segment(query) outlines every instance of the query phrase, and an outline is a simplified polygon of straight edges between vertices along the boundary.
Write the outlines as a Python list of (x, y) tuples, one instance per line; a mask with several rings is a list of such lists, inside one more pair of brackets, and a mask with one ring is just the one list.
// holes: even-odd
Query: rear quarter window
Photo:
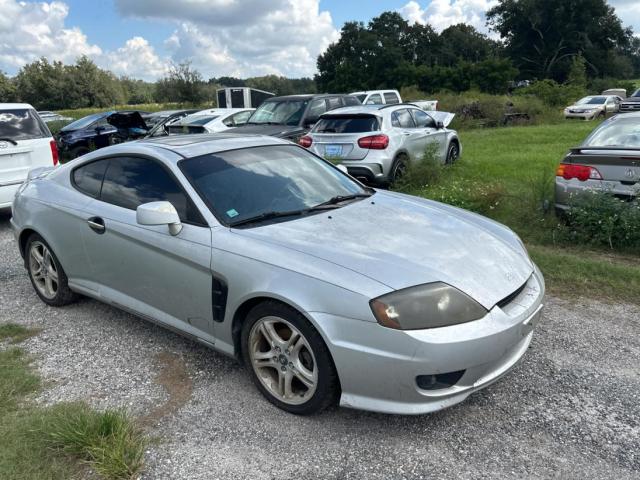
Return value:
[(86, 194), (93, 197), (97, 197), (99, 195), (102, 183), (108, 162), (108, 160), (99, 160), (81, 166), (72, 171), (73, 183), (77, 189)]
[(49, 138), (51, 134), (34, 109), (10, 109), (8, 110), (0, 110), (0, 138), (9, 139), (16, 141), (43, 138)]
[(367, 116), (333, 116), (321, 118), (313, 130), (314, 133), (360, 133), (376, 131), (380, 130), (380, 120), (374, 116), (371, 115)]

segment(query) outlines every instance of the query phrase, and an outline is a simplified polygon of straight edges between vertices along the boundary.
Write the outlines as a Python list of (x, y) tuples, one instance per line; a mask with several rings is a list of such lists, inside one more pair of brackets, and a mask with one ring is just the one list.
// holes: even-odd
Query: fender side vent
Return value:
[(213, 320), (217, 322), (223, 322), (225, 316), (227, 299), (228, 289), (226, 283), (219, 279), (214, 277), (212, 280), (212, 308)]

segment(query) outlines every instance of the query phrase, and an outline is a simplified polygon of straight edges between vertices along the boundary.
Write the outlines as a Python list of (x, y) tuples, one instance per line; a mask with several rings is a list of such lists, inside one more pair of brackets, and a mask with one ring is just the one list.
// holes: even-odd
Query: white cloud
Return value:
[(93, 57), (101, 55), (102, 51), (97, 45), (93, 45), (88, 42), (86, 37), (79, 28), (65, 28), (64, 22), (68, 14), (68, 6), (63, 2), (37, 3), (29, 3), (12, 0), (0, 0), (0, 69), (12, 71), (17, 69), (26, 63), (33, 61), (42, 56), (46, 57), (51, 60), (57, 60), (65, 62), (73, 62), (78, 56), (85, 55)]
[(162, 75), (166, 70), (168, 60), (159, 58), (150, 44), (144, 38), (134, 37), (126, 42), (124, 46), (114, 51), (104, 51), (98, 46), (90, 43), (79, 27), (69, 28), (64, 25), (69, 12), (69, 6), (62, 2), (30, 3), (12, 0), (0, 0), (0, 70), (15, 73), (24, 65), (45, 56), (49, 61), (61, 61), (65, 63), (74, 63), (77, 58), (83, 55), (90, 57), (99, 65), (110, 70), (119, 75), (127, 75), (137, 78), (154, 79)]
[(640, 1), (636, 0), (609, 0), (609, 4), (614, 7), (617, 15), (622, 21), (623, 25), (633, 27), (636, 36), (640, 34)]
[(329, 44), (339, 38), (339, 32), (335, 29), (330, 14), (319, 9), (319, 0), (250, 0), (241, 2), (237, 0), (140, 0), (136, 2), (116, 0), (117, 9), (121, 14), (144, 18), (152, 18), (178, 24), (175, 30), (164, 46), (170, 52), (173, 62), (191, 60), (196, 68), (206, 77), (228, 75), (245, 77), (272, 73), (292, 77), (314, 75), (317, 56), (324, 51)]
[(167, 59), (162, 59), (156, 54), (154, 49), (147, 40), (138, 36), (128, 40), (123, 47), (119, 48), (115, 51), (107, 53), (96, 59), (98, 64), (118, 75), (147, 80), (154, 80), (161, 76), (167, 71), (168, 63)]
[(402, 7), (399, 11), (401, 15), (411, 23), (430, 24), (436, 31), (441, 31), (450, 26), (455, 24), (464, 23), (472, 25), (479, 31), (485, 33), (489, 33), (485, 24), (486, 20), (485, 14), (487, 10), (498, 4), (497, 0), (433, 0), (423, 8), (418, 2), (412, 0)]

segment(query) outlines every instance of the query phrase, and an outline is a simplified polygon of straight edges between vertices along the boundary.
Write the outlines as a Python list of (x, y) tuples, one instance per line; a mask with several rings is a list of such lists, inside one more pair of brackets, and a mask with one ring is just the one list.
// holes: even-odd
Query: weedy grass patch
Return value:
[[(0, 478), (4, 480), (58, 480), (87, 477), (89, 469), (96, 473), (102, 478), (111, 480), (135, 478), (142, 468), (146, 438), (133, 419), (126, 413), (118, 410), (96, 411), (83, 403), (65, 403), (47, 407), (37, 407), (30, 398), (42, 388), (41, 379), (33, 370), (29, 356), (20, 348), (13, 346), (0, 350)], [(2, 324), (0, 328), (0, 339), (8, 339), (16, 343), (38, 332), (13, 324)]]

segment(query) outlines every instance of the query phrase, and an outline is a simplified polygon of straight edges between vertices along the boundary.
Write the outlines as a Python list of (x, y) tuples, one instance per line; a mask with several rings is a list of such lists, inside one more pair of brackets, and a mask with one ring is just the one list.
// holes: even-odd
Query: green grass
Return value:
[[(454, 167), (446, 168), (435, 185), (422, 185), (414, 182), (406, 192), (456, 205), (488, 216), (514, 229), (531, 249), (532, 256), (544, 272), (550, 291), (562, 294), (581, 294), (604, 300), (621, 300), (640, 304), (640, 262), (629, 261), (637, 252), (618, 252), (607, 250), (588, 250), (559, 239), (558, 221), (553, 212), (553, 192), (555, 169), (570, 147), (578, 145), (597, 124), (593, 122), (568, 122), (558, 124), (490, 129), (478, 129), (459, 132), (463, 147), (463, 156)], [(545, 203), (552, 208), (545, 212), (543, 208)]]
[(18, 343), (23, 341), (37, 334), (40, 331), (36, 329), (29, 329), (23, 326), (17, 324), (9, 323), (4, 324), (0, 324), (0, 341), (4, 340), (8, 340), (12, 343)]
[[(146, 439), (134, 422), (125, 412), (109, 410), (100, 413), (82, 403), (60, 404), (46, 408), (34, 406), (29, 397), (41, 389), (41, 380), (33, 371), (30, 360), (23, 350), (14, 347), (0, 351), (0, 480), (21, 480), (34, 479), (51, 480), (94, 477), (89, 469), (106, 479), (134, 479), (141, 470)], [(10, 324), (0, 329), (4, 338), (25, 338), (35, 332)]]

